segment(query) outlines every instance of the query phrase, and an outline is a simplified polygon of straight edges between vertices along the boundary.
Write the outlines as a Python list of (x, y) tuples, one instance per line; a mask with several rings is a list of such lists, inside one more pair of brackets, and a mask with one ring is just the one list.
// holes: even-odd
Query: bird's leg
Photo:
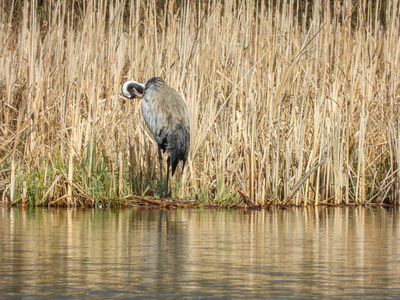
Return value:
[(166, 188), (166, 193), (168, 196), (168, 189), (169, 181), (169, 177), (170, 161), (170, 157), (168, 157), (167, 162), (167, 173)]
[(158, 146), (159, 161), (160, 171), (160, 185), (161, 183), (160, 199), (163, 199), (163, 188), (164, 184), (163, 184), (162, 167), (162, 157), (161, 148), (162, 147)]

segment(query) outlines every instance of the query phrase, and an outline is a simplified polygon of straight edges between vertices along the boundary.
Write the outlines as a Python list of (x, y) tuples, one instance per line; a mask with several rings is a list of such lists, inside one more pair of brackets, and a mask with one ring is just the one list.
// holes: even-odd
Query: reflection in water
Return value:
[(183, 297), (282, 297), (287, 298), (331, 296), (342, 297), (400, 297), (399, 215), (397, 209), (371, 208), (311, 208), (265, 211), (207, 210), (177, 210), (173, 211), (137, 209), (115, 210), (82, 210), (50, 209), (22, 210), (18, 208), (0, 208), (0, 296), (68, 296), (129, 297), (142, 296), (170, 298)]

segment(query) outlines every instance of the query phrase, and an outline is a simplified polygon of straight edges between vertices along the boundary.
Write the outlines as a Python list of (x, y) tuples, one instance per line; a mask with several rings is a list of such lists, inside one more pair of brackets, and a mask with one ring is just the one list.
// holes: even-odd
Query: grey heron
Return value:
[(160, 198), (164, 198), (164, 187), (162, 169), (162, 154), (161, 150), (168, 153), (167, 168), (166, 195), (168, 195), (168, 185), (170, 164), (172, 164), (172, 177), (180, 160), (183, 162), (182, 171), (184, 167), (188, 157), (190, 145), (190, 126), (189, 115), (186, 103), (176, 90), (166, 84), (162, 78), (154, 77), (145, 82), (128, 81), (123, 84), (122, 89), (122, 94), (129, 99), (142, 98), (141, 104), (142, 114), (146, 124), (158, 145), (158, 155), (160, 170), (160, 181), (161, 185)]

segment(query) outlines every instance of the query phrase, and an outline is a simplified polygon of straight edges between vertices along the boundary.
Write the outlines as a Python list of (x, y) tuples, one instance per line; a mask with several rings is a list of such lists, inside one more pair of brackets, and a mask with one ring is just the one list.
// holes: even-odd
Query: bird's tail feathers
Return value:
[(166, 149), (169, 154), (171, 160), (172, 172), (172, 177), (180, 160), (183, 160), (183, 164), (182, 171), (184, 167), (189, 153), (190, 141), (190, 136), (187, 128), (183, 127), (182, 125), (178, 124), (177, 129), (170, 133), (168, 140), (168, 144)]

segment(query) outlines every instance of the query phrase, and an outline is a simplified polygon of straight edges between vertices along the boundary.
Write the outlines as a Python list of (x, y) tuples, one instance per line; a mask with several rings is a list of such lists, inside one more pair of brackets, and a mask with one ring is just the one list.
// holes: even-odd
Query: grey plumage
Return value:
[(190, 139), (190, 126), (188, 110), (185, 102), (181, 96), (172, 88), (167, 85), (164, 80), (158, 77), (153, 77), (144, 83), (133, 81), (128, 81), (123, 84), (122, 93), (125, 97), (132, 99), (143, 97), (141, 104), (143, 117), (158, 146), (161, 188), (160, 197), (163, 198), (162, 156), (161, 151), (167, 152), (169, 156), (167, 160), (167, 176), (166, 191), (168, 195), (169, 168), (172, 163), (172, 176), (174, 174), (179, 161), (183, 162), (182, 171), (189, 155)]

